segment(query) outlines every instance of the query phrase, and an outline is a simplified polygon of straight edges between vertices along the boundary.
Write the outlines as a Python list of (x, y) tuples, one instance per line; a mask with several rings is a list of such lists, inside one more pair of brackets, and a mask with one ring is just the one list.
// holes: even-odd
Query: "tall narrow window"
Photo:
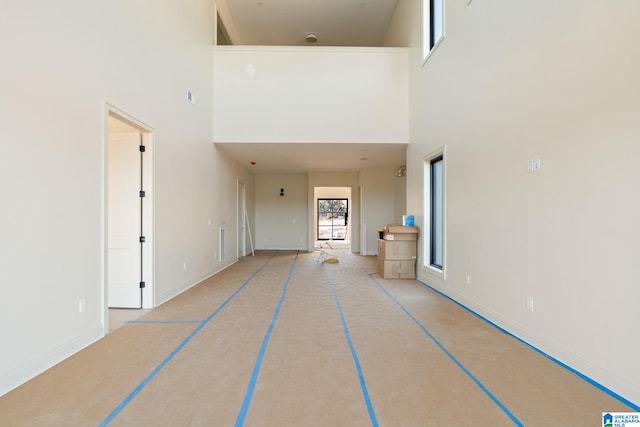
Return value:
[(444, 35), (444, 0), (423, 0), (423, 58), (426, 59), (430, 53)]
[(443, 270), (444, 225), (444, 165), (443, 156), (441, 155), (430, 161), (430, 208), (430, 266)]
[(428, 271), (445, 279), (446, 251), (446, 188), (445, 181), (446, 175), (445, 148), (443, 147), (424, 158), (424, 214), (425, 218), (424, 223), (423, 253), (422, 266)]

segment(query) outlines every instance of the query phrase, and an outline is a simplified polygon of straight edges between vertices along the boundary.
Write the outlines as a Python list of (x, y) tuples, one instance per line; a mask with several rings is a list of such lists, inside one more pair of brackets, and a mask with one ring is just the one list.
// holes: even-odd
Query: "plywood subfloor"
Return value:
[(376, 257), (358, 257), (345, 250), (328, 250), (341, 261), (337, 264), (319, 264), (312, 253), (280, 252), (257, 252), (131, 323), (127, 323), (103, 339), (22, 386), (0, 398), (0, 426), (86, 426), (94, 425), (162, 426), (412, 426), (462, 426), (553, 425), (576, 426), (599, 425), (602, 412), (633, 410), (604, 392), (414, 280), (385, 280), (376, 274)]

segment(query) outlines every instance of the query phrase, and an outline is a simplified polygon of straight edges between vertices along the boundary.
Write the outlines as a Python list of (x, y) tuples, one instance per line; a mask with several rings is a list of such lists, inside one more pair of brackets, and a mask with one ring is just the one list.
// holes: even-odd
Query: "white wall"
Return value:
[[(360, 244), (361, 222), (367, 223), (367, 246), (364, 254), (373, 255), (377, 254), (377, 228), (394, 222), (395, 180), (395, 170), (390, 168), (370, 168), (357, 173), (272, 174), (256, 175), (255, 207), (256, 215), (256, 249), (300, 249), (312, 251), (314, 243), (314, 214), (315, 210), (314, 187), (348, 187), (352, 188), (351, 199), (352, 203), (350, 217), (352, 234), (351, 238), (352, 244), (350, 249), (354, 252), (361, 252)], [(279, 197), (279, 188), (285, 188), (285, 197)], [(362, 191), (362, 201), (359, 195)]]
[[(245, 239), (246, 253), (250, 253), (251, 249), (250, 244), (255, 235), (255, 176), (226, 153), (213, 144), (216, 153), (215, 162), (212, 166), (212, 170), (217, 170), (221, 172), (215, 178), (214, 200), (227, 201), (231, 203), (215, 203), (223, 210), (219, 222), (215, 224), (216, 228), (226, 227), (227, 233), (227, 252), (225, 258), (227, 262), (222, 262), (223, 267), (227, 265), (229, 260), (235, 258), (238, 252), (236, 237), (238, 233), (239, 221), (244, 218), (238, 210), (237, 189), (239, 181), (245, 185), (245, 200), (250, 230), (245, 231)], [(218, 242), (216, 239), (215, 244), (217, 249)], [(249, 232), (252, 234), (250, 239)]]
[(350, 188), (346, 187), (318, 187), (315, 191), (315, 199), (323, 198), (328, 199), (349, 199), (351, 193)]
[(366, 233), (366, 247), (361, 248), (361, 254), (366, 255), (377, 255), (378, 234), (377, 229), (381, 228), (388, 224), (395, 224), (394, 215), (395, 209), (394, 205), (395, 175), (395, 170), (391, 168), (369, 168), (361, 171), (360, 175), (361, 195), (361, 233)]
[(413, 213), (407, 210), (407, 181), (406, 177), (399, 177), (395, 176), (394, 183), (394, 209), (393, 224), (402, 224), (402, 216), (407, 214), (412, 215)]
[[(640, 5), (637, 1), (585, 2), (580, 0), (523, 2), (500, 0), (466, 2), (446, 1), (445, 40), (423, 67), (421, 55), (420, 2), (404, 1), (403, 7), (412, 7), (411, 34), (411, 142), (408, 149), (408, 207), (424, 230), (422, 157), (446, 145), (447, 227), (447, 280), (419, 271), (420, 278), (569, 365), (638, 404), (640, 400), (639, 340), (635, 339), (640, 323), (638, 242), (640, 238), (640, 199), (638, 195), (640, 146), (640, 56), (633, 54), (640, 51)], [(542, 161), (541, 172), (527, 173), (527, 160), (536, 158)], [(534, 312), (526, 310), (526, 297), (534, 297)], [(465, 285), (465, 274), (471, 275), (471, 285)]]
[[(235, 221), (235, 179), (242, 175), (250, 187), (254, 179), (241, 167), (217, 154), (212, 143), (213, 42), (215, 17), (211, 0), (126, 1), (115, 0), (105, 3), (39, 0), (4, 4), (0, 19), (0, 50), (3, 56), (0, 71), (0, 192), (2, 196), (0, 261), (0, 282), (3, 292), (0, 301), (0, 395), (104, 335), (105, 168), (106, 103), (110, 103), (154, 129), (156, 223), (156, 298), (159, 303), (225, 266), (212, 258), (217, 246), (217, 225)], [(188, 89), (196, 95), (196, 107), (185, 100)], [(79, 299), (86, 299), (86, 312), (79, 313)]]
[[(256, 210), (255, 228), (256, 232), (256, 249), (294, 249), (307, 250), (309, 245), (308, 236), (309, 225), (308, 220), (308, 180), (306, 174), (265, 174), (256, 176), (255, 204)], [(284, 196), (280, 196), (280, 189), (284, 189)]]
[(405, 143), (408, 139), (408, 87), (407, 50), (390, 48), (269, 47), (225, 46), (216, 48), (215, 77), (215, 142), (326, 142)]

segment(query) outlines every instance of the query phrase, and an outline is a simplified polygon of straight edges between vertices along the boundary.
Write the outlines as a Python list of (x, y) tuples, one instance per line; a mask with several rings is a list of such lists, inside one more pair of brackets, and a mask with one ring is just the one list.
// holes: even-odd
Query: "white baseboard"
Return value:
[(156, 307), (164, 303), (197, 285), (224, 270), (235, 264), (240, 259), (236, 259), (232, 261), (218, 269), (212, 272), (206, 274), (202, 277), (192, 282), (185, 283), (170, 289), (168, 291), (161, 294), (157, 293)]
[(64, 360), (105, 336), (104, 326), (99, 325), (84, 333), (45, 353), (40, 356), (4, 373), (0, 374), (0, 396), (5, 394), (16, 388)]
[[(38, 357), (4, 373), (0, 374), (0, 396), (5, 394), (16, 388), (76, 353), (105, 336), (105, 331), (103, 326), (99, 325), (83, 334), (53, 349)], [(236, 263), (237, 259), (215, 271), (208, 274), (192, 283), (187, 284), (181, 287), (171, 289), (164, 299), (157, 303), (158, 305), (174, 297), (209, 278), (221, 271)]]
[(640, 387), (606, 369), (595, 364), (566, 348), (562, 345), (546, 338), (484, 307), (479, 305), (459, 294), (433, 286), (418, 278), (420, 283), (430, 288), (463, 307), (470, 312), (517, 339), (556, 363), (575, 374), (599, 389), (635, 409), (640, 411)]

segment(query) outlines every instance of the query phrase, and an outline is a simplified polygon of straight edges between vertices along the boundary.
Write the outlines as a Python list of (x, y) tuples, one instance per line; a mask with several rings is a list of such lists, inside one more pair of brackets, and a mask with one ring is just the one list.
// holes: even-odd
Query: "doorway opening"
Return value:
[(350, 249), (351, 245), (351, 187), (316, 187), (314, 190), (314, 203), (315, 207), (314, 218), (314, 235), (316, 248), (343, 248)]
[(119, 309), (118, 318), (123, 318), (122, 309), (126, 309), (124, 317), (136, 317), (143, 313), (136, 310), (154, 307), (153, 287), (154, 283), (153, 194), (153, 136), (152, 129), (134, 118), (110, 106), (107, 106), (105, 182), (105, 279), (105, 330), (109, 330), (109, 318), (113, 317), (109, 310)]
[(245, 184), (237, 180), (237, 259), (243, 257), (247, 254), (246, 235), (247, 214), (246, 209), (246, 195)]

